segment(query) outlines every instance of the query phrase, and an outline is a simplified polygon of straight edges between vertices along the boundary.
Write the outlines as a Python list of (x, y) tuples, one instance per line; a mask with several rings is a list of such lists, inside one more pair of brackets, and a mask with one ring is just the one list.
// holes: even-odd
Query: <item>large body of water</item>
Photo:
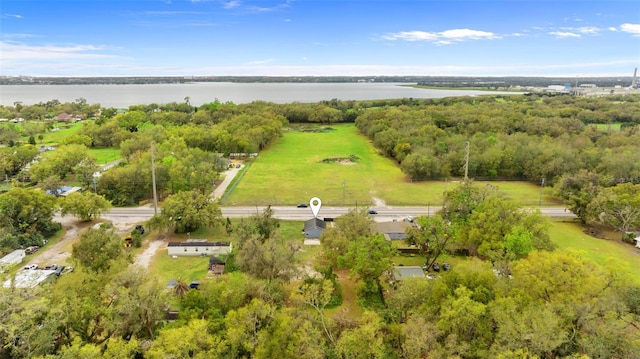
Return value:
[(307, 103), (333, 99), (346, 100), (362, 100), (412, 98), (416, 99), (429, 98), (441, 98), (455, 96), (473, 96), (488, 93), (480, 91), (419, 89), (404, 86), (400, 83), (225, 83), (204, 82), (200, 83), (133, 85), (10, 85), (0, 86), (0, 105), (10, 106), (19, 101), (27, 106), (56, 99), (61, 102), (72, 102), (79, 98), (85, 98), (89, 104), (97, 103), (104, 107), (125, 108), (132, 105), (158, 103), (183, 102), (188, 96), (192, 105), (199, 106), (217, 99), (222, 102), (230, 101), (237, 104), (248, 103), (255, 101), (264, 101), (278, 103), (302, 102)]

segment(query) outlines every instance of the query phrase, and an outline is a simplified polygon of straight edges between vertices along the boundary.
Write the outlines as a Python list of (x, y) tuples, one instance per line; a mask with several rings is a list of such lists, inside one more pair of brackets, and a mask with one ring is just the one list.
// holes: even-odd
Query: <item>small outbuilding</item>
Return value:
[(304, 226), (302, 231), (304, 235), (305, 239), (318, 239), (321, 235), (326, 227), (326, 222), (323, 220), (318, 218), (315, 218), (305, 221)]
[(402, 280), (406, 278), (413, 277), (425, 278), (425, 274), (423, 268), (419, 266), (394, 266), (392, 272), (393, 280), (397, 282)]
[(209, 273), (219, 275), (224, 273), (226, 262), (220, 258), (213, 256), (211, 256), (209, 260)]

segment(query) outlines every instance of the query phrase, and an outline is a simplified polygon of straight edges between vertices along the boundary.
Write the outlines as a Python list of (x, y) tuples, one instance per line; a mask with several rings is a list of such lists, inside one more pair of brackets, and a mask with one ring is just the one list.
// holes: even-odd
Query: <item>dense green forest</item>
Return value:
[[(397, 251), (391, 243), (373, 231), (373, 220), (366, 210), (354, 210), (337, 220), (321, 237), (320, 255), (300, 263), (300, 244), (287, 239), (269, 209), (235, 223), (223, 219), (216, 204), (208, 196), (220, 171), (226, 167), (225, 154), (259, 152), (283, 135), (289, 124), (354, 122), (384, 155), (394, 159), (413, 181), (437, 177), (464, 176), (467, 142), (469, 150), (468, 176), (542, 181), (585, 223), (605, 225), (622, 233), (640, 229), (640, 98), (636, 96), (579, 97), (514, 95), (430, 100), (405, 99), (356, 102), (333, 100), (315, 104), (276, 104), (259, 102), (243, 105), (215, 101), (197, 108), (185, 102), (131, 106), (126, 112), (88, 104), (81, 99), (67, 105), (58, 102), (0, 107), (0, 118), (24, 118), (26, 122), (0, 124), (0, 174), (15, 179), (13, 188), (0, 195), (0, 246), (3, 251), (40, 243), (61, 228), (52, 219), (57, 208), (94, 218), (109, 205), (98, 201), (102, 196), (114, 205), (131, 205), (151, 197), (151, 160), (155, 161), (158, 190), (166, 208), (148, 224), (156, 233), (189, 232), (199, 228), (223, 228), (235, 251), (226, 260), (226, 274), (206, 279), (196, 291), (181, 279), (172, 289), (131, 264), (131, 253), (109, 226), (85, 230), (73, 247), (71, 260), (76, 270), (41, 288), (0, 288), (0, 358), (603, 358), (631, 358), (640, 356), (640, 287), (631, 274), (636, 270), (613, 258), (601, 265), (584, 258), (579, 252), (558, 251), (548, 233), (549, 222), (536, 211), (523, 211), (488, 188), (478, 188), (469, 180), (446, 193), (443, 209), (434, 216), (417, 218), (406, 242), (419, 250), (418, 256), (430, 269), (442, 254), (457, 260), (454, 267), (432, 279), (408, 278), (396, 283), (389, 278)], [(51, 134), (56, 119), (62, 112), (84, 119), (75, 132), (57, 141), (55, 151), (38, 152), (40, 134)], [(119, 147), (122, 160), (93, 183), (92, 174), (100, 167), (88, 150)], [(78, 183), (95, 191), (95, 196), (66, 200), (44, 193), (65, 183)], [(347, 285), (355, 285), (355, 299), (346, 298)], [(94, 203), (94, 207), (83, 212), (76, 203)], [(168, 309), (179, 311), (176, 320), (167, 320)]]

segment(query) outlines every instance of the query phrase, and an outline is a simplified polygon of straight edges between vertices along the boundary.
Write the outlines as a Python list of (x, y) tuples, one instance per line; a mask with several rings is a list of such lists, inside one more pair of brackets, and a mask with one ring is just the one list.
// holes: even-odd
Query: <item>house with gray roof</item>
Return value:
[(318, 239), (326, 227), (326, 223), (324, 220), (317, 218), (313, 218), (304, 222), (304, 226), (302, 231), (304, 235), (305, 239)]

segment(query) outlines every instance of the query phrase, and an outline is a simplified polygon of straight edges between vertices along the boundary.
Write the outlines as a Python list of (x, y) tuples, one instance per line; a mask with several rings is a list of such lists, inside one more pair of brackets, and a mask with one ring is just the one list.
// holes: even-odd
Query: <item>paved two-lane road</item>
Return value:
[[(427, 215), (432, 215), (442, 208), (438, 206), (424, 207), (407, 207), (389, 207), (375, 208), (378, 214), (373, 217), (378, 221), (390, 221), (394, 219), (401, 219), (407, 216), (411, 216), (415, 217)], [(297, 208), (294, 206), (273, 206), (274, 217), (286, 220), (306, 220), (314, 217), (310, 208)], [(107, 219), (117, 217), (124, 217), (149, 218), (153, 216), (155, 210), (151, 207), (140, 207), (136, 208), (115, 208), (101, 217)], [(246, 206), (241, 207), (221, 207), (223, 217), (236, 218), (249, 216), (262, 213), (265, 207)], [(540, 209), (541, 213), (546, 216), (554, 218), (575, 218), (574, 214), (562, 207), (545, 207)], [(324, 218), (334, 218), (346, 213), (351, 207), (322, 207), (317, 217)]]

